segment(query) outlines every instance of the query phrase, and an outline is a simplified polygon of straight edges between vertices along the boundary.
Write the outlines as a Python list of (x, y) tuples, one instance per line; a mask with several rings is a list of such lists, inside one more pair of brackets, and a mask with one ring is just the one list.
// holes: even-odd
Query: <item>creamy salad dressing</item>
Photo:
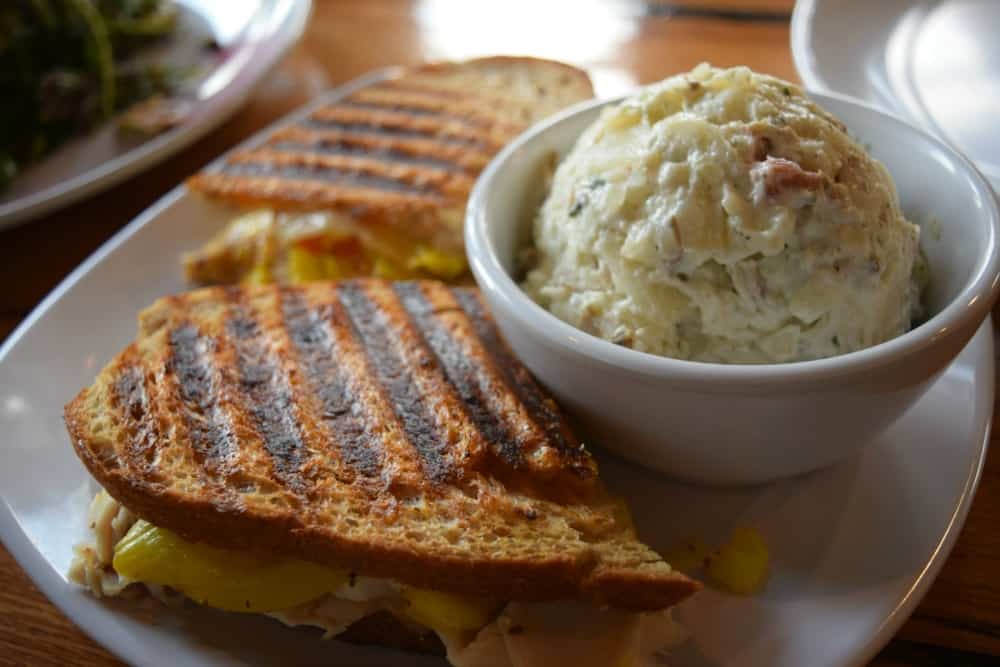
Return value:
[(650, 87), (600, 116), (556, 170), (551, 190), (534, 223), (535, 262), (523, 285), (533, 298), (563, 320), (590, 333), (634, 349), (677, 358), (729, 363), (770, 363), (821, 358), (867, 347), (904, 333), (921, 311), (919, 228), (903, 218), (893, 182), (884, 167), (849, 136), (843, 125), (791, 84), (741, 68), (721, 70), (704, 65)]

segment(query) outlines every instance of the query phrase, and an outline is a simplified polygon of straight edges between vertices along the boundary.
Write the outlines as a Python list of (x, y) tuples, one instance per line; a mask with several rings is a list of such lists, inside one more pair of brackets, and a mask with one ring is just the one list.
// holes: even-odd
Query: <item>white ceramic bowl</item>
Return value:
[(839, 117), (894, 176), (906, 216), (924, 227), (922, 245), (929, 260), (932, 280), (928, 297), (932, 317), (912, 331), (875, 347), (823, 360), (769, 365), (727, 365), (677, 360), (635, 351), (598, 339), (563, 322), (533, 302), (512, 279), (517, 251), (530, 240), (532, 218), (543, 197), (544, 167), (553, 152), (563, 157), (604, 105), (618, 100), (588, 102), (528, 131), (499, 154), (482, 174), (471, 195), (464, 232), (473, 273), (507, 341), (530, 370), (585, 427), (585, 434), (599, 444), (627, 458), (685, 480), (721, 484), (762, 482), (818, 469), (854, 454), (889, 426), (920, 397), (969, 340), (990, 312), (998, 289), (1000, 215), (991, 188), (968, 160), (939, 140), (885, 114), (844, 98), (812, 93), (818, 103)]

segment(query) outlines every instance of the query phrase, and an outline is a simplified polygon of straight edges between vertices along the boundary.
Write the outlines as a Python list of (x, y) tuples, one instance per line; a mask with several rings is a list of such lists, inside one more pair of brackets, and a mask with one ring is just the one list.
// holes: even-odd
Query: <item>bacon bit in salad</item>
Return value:
[(821, 188), (824, 182), (824, 176), (819, 172), (806, 171), (797, 163), (787, 159), (768, 156), (762, 163), (754, 167), (751, 175), (763, 183), (764, 191), (769, 198), (776, 198), (789, 191), (815, 191)]
[(772, 142), (767, 136), (755, 136), (753, 147), (753, 162), (763, 162), (768, 156), (772, 148)]

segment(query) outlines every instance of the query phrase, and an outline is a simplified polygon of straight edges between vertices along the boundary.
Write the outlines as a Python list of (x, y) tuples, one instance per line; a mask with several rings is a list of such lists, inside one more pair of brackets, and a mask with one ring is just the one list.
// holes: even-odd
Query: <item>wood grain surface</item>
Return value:
[[(0, 341), (7, 336), (32, 308), (70, 271), (115, 232), (189, 174), (233, 144), (310, 99), (321, 90), (382, 66), (493, 53), (522, 53), (562, 59), (590, 69), (601, 91), (614, 92), (638, 83), (656, 80), (706, 61), (721, 65), (746, 64), (756, 69), (795, 80), (788, 33), (792, 0), (712, 0), (664, 3), (588, 0), (573, 2), (572, 21), (565, 18), (568, 2), (521, 0), (502, 2), (463, 2), (459, 0), (317, 0), (303, 40), (257, 90), (248, 104), (221, 128), (169, 160), (104, 194), (0, 234)], [(1000, 459), (995, 451), (987, 460), (982, 482), (962, 535), (934, 585), (913, 616), (872, 664), (880, 667), (1000, 664)], [(119, 661), (83, 634), (39, 593), (6, 550), (0, 552), (0, 665), (119, 665)]]

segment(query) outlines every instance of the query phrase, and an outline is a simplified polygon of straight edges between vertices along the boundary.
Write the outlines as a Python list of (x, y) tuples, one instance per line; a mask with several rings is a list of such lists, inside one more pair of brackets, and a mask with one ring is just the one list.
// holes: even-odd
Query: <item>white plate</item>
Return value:
[[(735, 526), (754, 525), (763, 532), (772, 550), (772, 575), (765, 593), (747, 598), (705, 592), (680, 607), (678, 617), (694, 634), (691, 642), (675, 654), (674, 667), (740, 666), (785, 667), (863, 665), (891, 636), (916, 605), (945, 560), (964, 522), (985, 455), (993, 406), (994, 362), (992, 328), (987, 321), (965, 350), (912, 411), (860, 456), (829, 470), (774, 485), (726, 491), (683, 486), (605, 456), (602, 471), (612, 488), (630, 499), (642, 537), (664, 550), (690, 535), (719, 541)], [(96, 487), (73, 454), (61, 421), (61, 408), (135, 333), (135, 313), (159, 296), (184, 289), (177, 261), (180, 253), (201, 243), (224, 223), (227, 214), (178, 187), (100, 249), (48, 297), (0, 349), (0, 437), (5, 457), (0, 473), (0, 538), (45, 594), (89, 634), (128, 661), (139, 664), (232, 665), (442, 665), (440, 661), (381, 650), (320, 641), (316, 632), (288, 629), (269, 619), (218, 613), (190, 606), (178, 612), (158, 605), (97, 601), (65, 580), (73, 544), (85, 535), (85, 508)]]
[(990, 0), (799, 0), (794, 10), (791, 31), (792, 50), (796, 68), (807, 88), (839, 92), (873, 103), (948, 140), (967, 154), (1000, 191), (1000, 133), (995, 122), (1000, 105), (1000, 43), (995, 36), (1000, 23), (1000, 3)]
[[(145, 141), (131, 139), (117, 131), (115, 122), (106, 123), (89, 134), (74, 139), (18, 175), (7, 190), (0, 193), (0, 228), (33, 218), (105, 189), (161, 161), (197, 140), (231, 115), (246, 101), (254, 87), (301, 36), (311, 8), (311, 0), (255, 0), (242, 2), (202, 0), (175, 0), (181, 11), (176, 36), (157, 56), (157, 61), (196, 70), (195, 76), (184, 84), (182, 93), (194, 103), (191, 115), (178, 127)], [(216, 52), (207, 52), (204, 44), (213, 39), (221, 48)]]

